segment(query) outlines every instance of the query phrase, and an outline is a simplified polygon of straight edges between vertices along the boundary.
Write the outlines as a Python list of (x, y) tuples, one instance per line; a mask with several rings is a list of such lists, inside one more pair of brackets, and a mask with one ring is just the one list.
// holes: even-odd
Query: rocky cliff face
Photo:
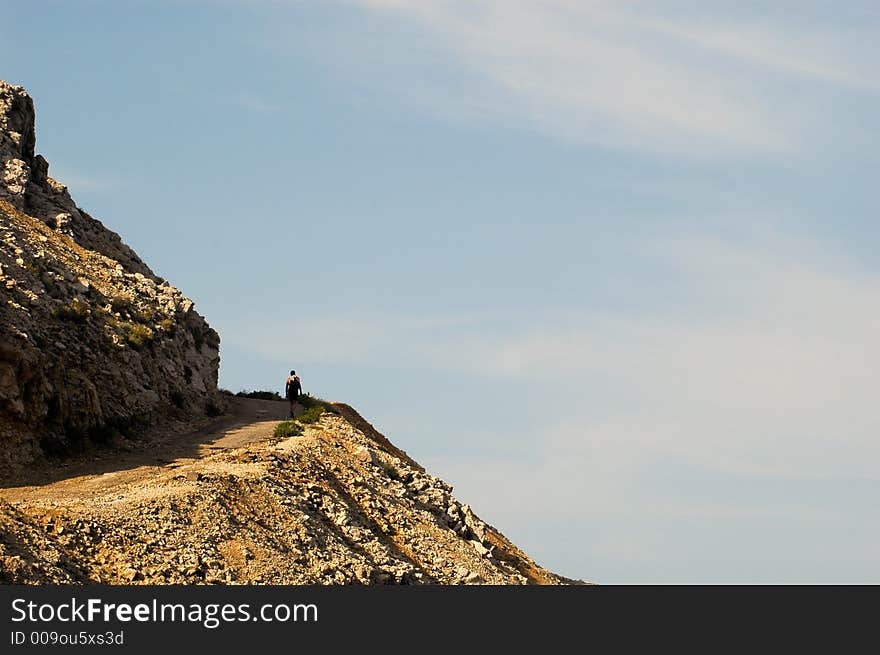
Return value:
[(101, 440), (141, 429), (167, 414), (203, 413), (215, 402), (219, 361), (219, 338), (180, 291), (156, 276), (117, 235), (75, 205), (65, 186), (48, 176), (48, 162), (35, 152), (34, 106), (25, 89), (0, 82), (0, 322), (0, 472), (28, 462), (48, 452), (64, 450), (86, 439)]

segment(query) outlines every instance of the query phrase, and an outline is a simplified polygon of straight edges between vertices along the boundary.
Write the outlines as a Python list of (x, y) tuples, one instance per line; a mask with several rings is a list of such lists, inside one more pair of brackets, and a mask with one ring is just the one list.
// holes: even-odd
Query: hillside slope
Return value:
[(287, 410), (287, 403), (234, 399), (232, 419), (223, 419), (212, 429), (157, 442), (131, 453), (72, 463), (66, 472), (50, 469), (0, 493), (0, 583), (218, 584), (556, 584), (572, 582), (543, 569), (452, 495), (450, 486), (426, 472), (346, 405), (329, 404), (317, 423), (306, 425), (302, 435), (279, 440), (272, 438), (272, 429)]
[(288, 403), (227, 397), (218, 391), (219, 337), (180, 291), (154, 273), (118, 236), (74, 204), (65, 187), (48, 176), (48, 162), (36, 153), (34, 102), (23, 88), (0, 82), (0, 584), (193, 584), (212, 583), (331, 584), (553, 584), (570, 582), (542, 568), (451, 495), (452, 487), (427, 472), (347, 405), (306, 400), (311, 412), (298, 436), (275, 439), (272, 430), (288, 413)]
[(48, 162), (34, 153), (35, 133), (33, 103), (23, 88), (0, 82), (0, 476), (47, 454), (79, 448), (88, 441), (106, 441), (120, 435), (135, 434), (170, 415), (180, 419), (216, 410), (220, 339), (179, 290), (155, 275), (117, 235), (76, 207), (64, 186), (48, 177)]

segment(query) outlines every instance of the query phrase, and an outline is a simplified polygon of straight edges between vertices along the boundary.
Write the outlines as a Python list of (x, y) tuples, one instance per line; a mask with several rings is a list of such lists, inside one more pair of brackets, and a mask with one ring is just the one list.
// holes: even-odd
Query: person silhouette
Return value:
[(294, 406), (298, 397), (302, 392), (301, 380), (296, 374), (295, 370), (291, 370), (289, 375), (286, 380), (285, 387), (285, 396), (288, 400), (290, 404), (290, 417), (294, 418)]

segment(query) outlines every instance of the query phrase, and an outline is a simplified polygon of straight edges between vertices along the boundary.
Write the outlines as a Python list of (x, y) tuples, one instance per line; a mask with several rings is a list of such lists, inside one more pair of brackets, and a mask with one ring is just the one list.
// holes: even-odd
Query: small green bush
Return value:
[(324, 412), (324, 406), (317, 404), (308, 407), (303, 413), (296, 417), (296, 420), (304, 424), (311, 424), (317, 422)]
[(138, 308), (132, 314), (135, 319), (142, 323), (149, 323), (153, 321), (155, 315), (152, 309), (148, 308)]
[(294, 421), (284, 421), (275, 426), (273, 433), (273, 437), (277, 440), (300, 435), (302, 434), (302, 427)]
[(175, 330), (175, 324), (172, 318), (164, 318), (157, 323), (158, 327), (165, 333), (169, 336), (174, 336)]
[(55, 314), (58, 319), (82, 323), (87, 320), (89, 313), (89, 304), (79, 299), (74, 299), (66, 304), (56, 309)]
[(382, 469), (386, 475), (389, 479), (397, 480), (400, 478), (400, 474), (394, 465), (390, 463), (380, 459), (379, 464)]
[(126, 323), (124, 329), (124, 333), (125, 339), (129, 345), (138, 350), (142, 348), (153, 340), (154, 336), (153, 331), (149, 328), (140, 324)]
[(335, 414), (339, 414), (339, 411), (332, 402), (306, 394), (299, 396), (298, 403), (302, 405), (307, 409), (318, 407), (322, 408), (325, 411)]

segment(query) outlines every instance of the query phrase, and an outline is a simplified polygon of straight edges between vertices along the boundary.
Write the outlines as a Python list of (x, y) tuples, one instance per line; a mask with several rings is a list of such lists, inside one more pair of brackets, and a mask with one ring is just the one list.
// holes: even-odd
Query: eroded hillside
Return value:
[(549, 584), (569, 582), (540, 567), (453, 496), (451, 487), (427, 472), (378, 433), (348, 406), (329, 403), (319, 421), (306, 426), (302, 435), (279, 440), (272, 438), (272, 429), (287, 409), (285, 403), (236, 399), (237, 419), (182, 440), (178, 437), (149, 447), (147, 464), (142, 453), (111, 460), (100, 472), (77, 475), (78, 471), (54, 472), (55, 481), (0, 490), (0, 582), (22, 583), (199, 584), (203, 583), (334, 584)]

